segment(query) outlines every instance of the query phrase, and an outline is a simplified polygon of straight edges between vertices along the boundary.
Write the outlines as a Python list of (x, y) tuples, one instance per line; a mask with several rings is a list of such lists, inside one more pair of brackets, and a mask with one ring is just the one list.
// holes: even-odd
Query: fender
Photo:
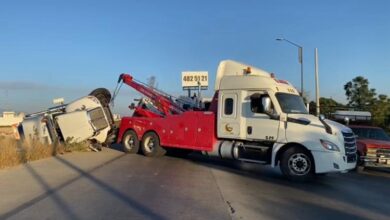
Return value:
[(309, 150), (306, 146), (299, 143), (294, 142), (284, 143), (278, 142), (273, 145), (271, 160), (271, 165), (272, 167), (276, 167), (277, 166), (276, 162), (276, 157), (278, 153), (281, 149), (287, 145), (301, 146), (302, 147), (309, 151), (311, 154), (311, 150)]
[(279, 151), (282, 147), (286, 145), (286, 143), (284, 143), (276, 142), (273, 146), (272, 150), (271, 163), (271, 167), (273, 167), (273, 169), (276, 165), (276, 156)]

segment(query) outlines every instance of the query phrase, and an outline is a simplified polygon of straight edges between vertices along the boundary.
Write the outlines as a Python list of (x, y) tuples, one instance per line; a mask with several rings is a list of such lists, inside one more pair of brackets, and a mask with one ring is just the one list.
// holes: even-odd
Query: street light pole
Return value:
[(285, 38), (278, 38), (275, 40), (280, 41), (285, 41), (297, 47), (298, 49), (298, 60), (301, 66), (301, 90), (300, 92), (302, 97), (303, 95), (303, 83), (304, 85), (303, 80), (303, 48), (302, 46), (291, 41)]
[(318, 50), (319, 49), (315, 48), (315, 76), (316, 92), (316, 115), (319, 116), (320, 114), (320, 102), (319, 85), (318, 68)]

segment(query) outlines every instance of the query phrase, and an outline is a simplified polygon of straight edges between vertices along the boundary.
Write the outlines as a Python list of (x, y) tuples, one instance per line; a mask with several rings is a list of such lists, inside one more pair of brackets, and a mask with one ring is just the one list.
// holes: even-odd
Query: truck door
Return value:
[(219, 96), (218, 119), (218, 137), (223, 138), (239, 138), (240, 134), (240, 115), (239, 117), (240, 112), (238, 108), (238, 94), (232, 91), (227, 92), (220, 92)]
[(264, 109), (262, 102), (262, 98), (267, 96), (269, 97), (266, 91), (248, 91), (247, 94), (243, 98), (243, 114), (246, 119), (246, 138), (249, 140), (254, 140), (269, 141), (273, 142), (277, 140), (280, 121), (278, 118), (272, 118), (267, 114), (265, 114)]

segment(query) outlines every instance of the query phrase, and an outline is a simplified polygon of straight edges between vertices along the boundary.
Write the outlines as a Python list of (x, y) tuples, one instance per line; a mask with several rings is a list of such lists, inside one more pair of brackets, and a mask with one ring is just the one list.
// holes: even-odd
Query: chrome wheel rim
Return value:
[(309, 173), (311, 169), (311, 163), (310, 159), (306, 154), (302, 153), (298, 153), (291, 155), (291, 156), (288, 161), (288, 165), (290, 172), (294, 174), (294, 175), (298, 175), (300, 176), (305, 175)]
[(126, 137), (124, 142), (125, 144), (126, 149), (130, 150), (134, 148), (135, 146), (135, 137), (131, 135), (130, 135)]
[(144, 149), (149, 153), (153, 152), (155, 144), (155, 139), (152, 137), (146, 137), (144, 143)]

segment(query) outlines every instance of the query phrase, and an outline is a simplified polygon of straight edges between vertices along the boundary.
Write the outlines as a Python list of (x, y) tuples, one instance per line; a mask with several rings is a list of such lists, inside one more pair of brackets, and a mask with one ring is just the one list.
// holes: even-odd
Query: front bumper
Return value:
[(390, 149), (383, 149), (379, 148), (377, 149), (369, 148), (366, 156), (361, 157), (364, 163), (364, 166), (371, 167), (389, 167), (390, 169)]
[(314, 151), (312, 151), (312, 154), (314, 158), (315, 164), (315, 173), (319, 173), (340, 172), (347, 172), (350, 170), (354, 169), (356, 166), (356, 155), (355, 158), (351, 158), (351, 156), (347, 157), (347, 156), (339, 152)]

